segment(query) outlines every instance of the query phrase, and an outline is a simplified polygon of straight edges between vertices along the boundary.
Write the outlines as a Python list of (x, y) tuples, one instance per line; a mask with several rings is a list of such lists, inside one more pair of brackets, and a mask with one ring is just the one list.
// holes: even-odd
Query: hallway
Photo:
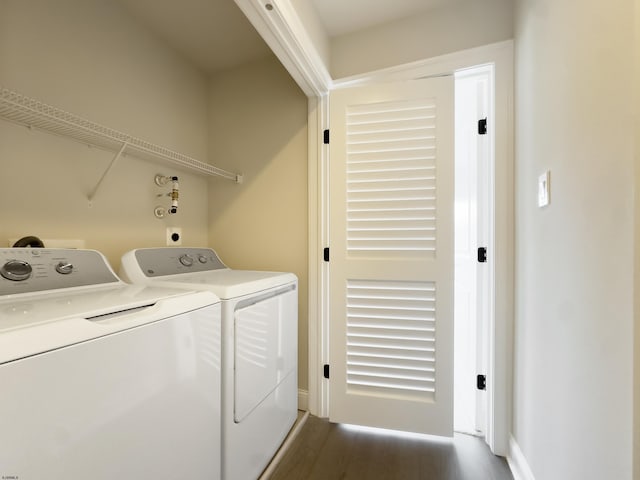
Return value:
[(335, 479), (370, 480), (429, 480), (512, 480), (513, 478), (505, 460), (491, 454), (486, 444), (480, 439), (469, 435), (455, 434), (453, 441), (404, 437), (357, 431), (310, 415), (307, 421), (290, 448), (274, 471), (271, 480), (331, 480)]

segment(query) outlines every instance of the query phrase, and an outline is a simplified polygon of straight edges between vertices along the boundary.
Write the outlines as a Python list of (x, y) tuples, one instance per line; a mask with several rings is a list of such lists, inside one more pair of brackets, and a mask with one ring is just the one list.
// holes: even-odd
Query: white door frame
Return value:
[[(328, 245), (327, 172), (328, 150), (322, 141), (322, 132), (328, 125), (328, 93), (331, 89), (358, 84), (408, 79), (442, 74), (484, 64), (493, 64), (495, 68), (495, 161), (493, 201), (495, 215), (493, 255), (495, 259), (493, 277), (494, 293), (491, 320), (490, 357), (487, 381), (489, 418), (487, 426), (486, 439), (494, 454), (506, 455), (511, 424), (514, 290), (514, 240), (513, 49), (513, 40), (506, 41), (462, 51), (379, 71), (333, 81), (295, 10), (289, 1), (270, 2), (268, 9), (262, 0), (234, 0), (309, 99), (308, 116), (309, 266), (309, 310), (308, 314), (309, 368), (308, 409), (312, 414), (323, 417), (328, 416), (328, 383), (322, 376), (323, 365), (328, 362), (328, 266), (322, 259), (323, 248)], [(302, 392), (301, 399), (306, 400), (307, 392)]]
[[(488, 362), (488, 316), (489, 298), (493, 298), (493, 293), (490, 289), (489, 274), (493, 274), (493, 255), (487, 259), (487, 263), (479, 264), (476, 258), (476, 248), (483, 246), (493, 251), (493, 234), (489, 239), (490, 227), (493, 223), (493, 212), (489, 210), (489, 190), (493, 191), (493, 156), (494, 122), (493, 65), (484, 65), (458, 71), (455, 76), (456, 145), (455, 158), (455, 183), (456, 215), (468, 215), (471, 231), (466, 230), (456, 217), (455, 227), (456, 251), (455, 273), (456, 297), (459, 291), (463, 296), (472, 295), (465, 307), (464, 299), (455, 298), (454, 373), (454, 430), (484, 436), (487, 423), (487, 391), (477, 391), (476, 374), (486, 374)], [(490, 126), (486, 135), (477, 135), (477, 121), (486, 117)], [(478, 89), (480, 83), (487, 85), (483, 95)], [(467, 98), (463, 101), (457, 97), (459, 92)], [(483, 106), (479, 109), (481, 96)], [(467, 247), (464, 252), (458, 249)], [(471, 317), (465, 316), (466, 310)]]

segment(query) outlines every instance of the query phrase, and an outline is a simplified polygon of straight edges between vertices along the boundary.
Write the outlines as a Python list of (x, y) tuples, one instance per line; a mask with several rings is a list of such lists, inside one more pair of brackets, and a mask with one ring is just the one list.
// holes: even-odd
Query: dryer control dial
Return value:
[(55, 266), (55, 270), (60, 274), (66, 275), (72, 273), (72, 272), (74, 268), (73, 264), (66, 262), (61, 261)]
[(0, 275), (6, 279), (13, 281), (20, 281), (27, 280), (31, 275), (32, 271), (32, 267), (28, 262), (20, 260), (8, 260), (0, 269)]
[(203, 264), (207, 263), (208, 261), (207, 257), (203, 255), (199, 255), (198, 258), (199, 262)]
[(189, 255), (185, 254), (179, 257), (179, 259), (180, 263), (185, 266), (189, 267), (193, 265), (194, 261), (193, 257), (192, 257)]

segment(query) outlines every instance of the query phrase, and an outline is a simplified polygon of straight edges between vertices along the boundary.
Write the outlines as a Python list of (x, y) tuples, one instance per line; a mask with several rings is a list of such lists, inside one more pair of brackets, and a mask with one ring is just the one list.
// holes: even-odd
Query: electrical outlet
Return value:
[(181, 228), (177, 227), (168, 227), (166, 230), (166, 245), (171, 246), (178, 246), (182, 244), (182, 232)]

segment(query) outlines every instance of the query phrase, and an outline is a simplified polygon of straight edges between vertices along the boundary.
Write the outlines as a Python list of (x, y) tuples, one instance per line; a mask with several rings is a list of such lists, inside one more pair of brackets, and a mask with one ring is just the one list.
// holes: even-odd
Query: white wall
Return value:
[[(203, 161), (207, 161), (207, 105), (208, 85), (205, 76), (137, 24), (111, 0), (3, 0), (0, 18), (0, 85), (107, 126), (187, 154)], [(201, 177), (177, 171), (172, 167), (147, 163), (129, 156), (120, 160), (97, 195), (92, 208), (88, 207), (87, 196), (112, 158), (112, 154), (0, 120), (0, 171), (4, 180), (0, 196), (0, 246), (6, 246), (6, 239), (32, 234), (45, 238), (85, 238), (87, 247), (103, 251), (117, 269), (122, 252), (135, 247), (164, 245), (166, 225), (178, 225), (183, 228), (185, 245), (207, 245), (207, 180)], [(160, 190), (152, 183), (155, 173), (178, 174), (181, 180), (181, 212), (173, 218), (158, 220), (152, 215), (155, 205), (169, 202), (154, 197)]]
[(513, 37), (513, 0), (465, 0), (458, 2), (452, 2), (422, 14), (333, 38), (330, 44), (330, 71), (332, 78), (336, 79), (429, 58), (470, 48), (510, 39)]
[[(574, 2), (551, 0), (518, 0), (515, 19), (516, 61), (516, 311), (513, 434), (537, 480), (566, 479), (631, 479), (632, 457), (633, 276), (634, 232), (633, 205), (634, 180), (633, 137), (633, 0), (612, 0), (605, 5), (597, 0)], [(551, 171), (551, 204), (542, 210), (537, 207), (537, 177), (546, 170)]]

